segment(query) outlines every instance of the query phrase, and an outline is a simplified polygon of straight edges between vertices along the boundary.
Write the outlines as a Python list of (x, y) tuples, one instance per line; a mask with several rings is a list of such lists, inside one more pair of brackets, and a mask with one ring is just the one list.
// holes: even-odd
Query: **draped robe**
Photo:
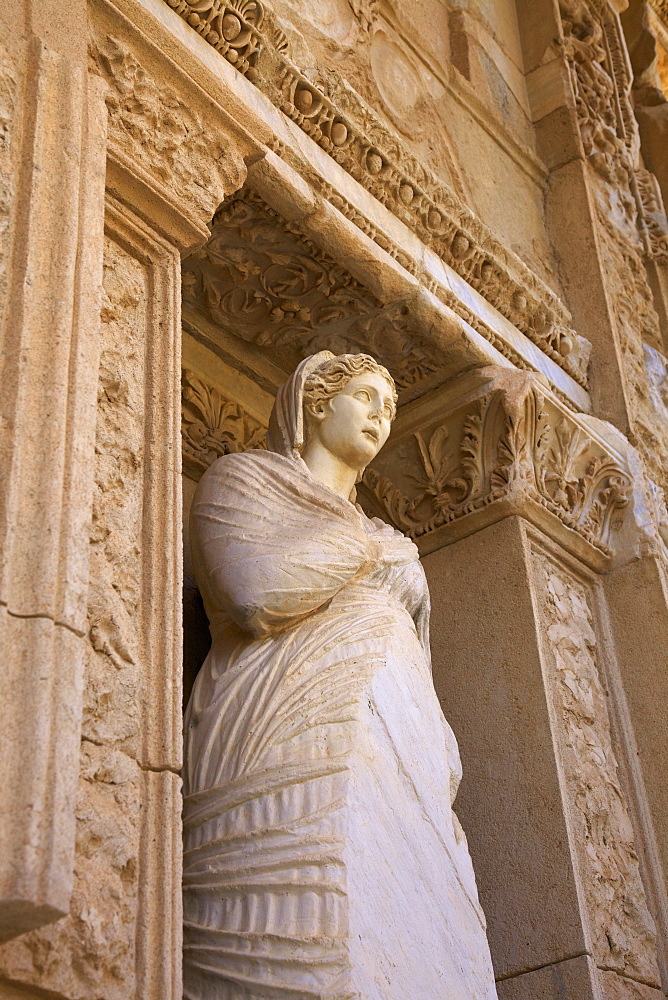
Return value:
[(308, 362), (302, 364), (277, 400), (269, 442), (276, 450), (226, 456), (213, 463), (198, 485), (190, 515), (194, 568), (211, 626), (213, 645), (194, 687), (185, 720), (184, 996), (191, 1000), (248, 1000), (252, 998), (304, 998), (378, 1000), (491, 1000), (495, 995), (489, 953), (466, 842), (450, 806), (461, 775), (456, 739), (442, 714), (431, 680), (428, 640), (429, 595), (414, 543), (381, 521), (371, 519), (315, 479), (299, 456), (301, 395)]

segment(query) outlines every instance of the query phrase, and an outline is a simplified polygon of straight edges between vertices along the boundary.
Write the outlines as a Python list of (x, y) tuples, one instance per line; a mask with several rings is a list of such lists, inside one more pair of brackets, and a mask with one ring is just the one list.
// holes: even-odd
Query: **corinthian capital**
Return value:
[(614, 434), (606, 441), (604, 425), (567, 409), (551, 392), (543, 376), (514, 369), (487, 367), (459, 377), (443, 389), (403, 409), (389, 445), (365, 474), (362, 491), (365, 503), (418, 541), (425, 553), (513, 513), (520, 514), (589, 562), (601, 565), (610, 556), (618, 512), (627, 505), (631, 482), (623, 456), (615, 446)]

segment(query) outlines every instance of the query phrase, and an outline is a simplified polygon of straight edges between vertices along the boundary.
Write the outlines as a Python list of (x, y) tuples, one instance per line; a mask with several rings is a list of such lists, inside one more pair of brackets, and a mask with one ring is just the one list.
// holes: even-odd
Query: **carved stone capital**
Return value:
[(601, 566), (610, 557), (618, 511), (627, 505), (631, 482), (624, 460), (583, 417), (567, 410), (548, 389), (546, 380), (540, 375), (509, 369), (489, 367), (459, 377), (442, 390), (404, 408), (389, 444), (365, 475), (361, 492), (362, 502), (415, 539), (425, 553), (511, 514), (521, 514), (589, 563)]

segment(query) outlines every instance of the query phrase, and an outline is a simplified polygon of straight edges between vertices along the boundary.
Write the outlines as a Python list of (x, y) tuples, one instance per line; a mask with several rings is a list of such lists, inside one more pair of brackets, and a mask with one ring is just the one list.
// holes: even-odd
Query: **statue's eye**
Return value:
[(370, 401), (370, 393), (366, 390), (362, 389), (355, 392), (355, 398), (365, 401)]

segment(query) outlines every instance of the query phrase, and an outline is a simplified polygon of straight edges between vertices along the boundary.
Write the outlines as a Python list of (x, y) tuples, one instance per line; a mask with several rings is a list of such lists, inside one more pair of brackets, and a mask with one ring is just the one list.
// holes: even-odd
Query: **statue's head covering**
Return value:
[(304, 444), (303, 396), (305, 383), (310, 374), (327, 361), (335, 357), (332, 352), (325, 350), (304, 359), (297, 367), (286, 383), (279, 388), (269, 422), (267, 441), (268, 450), (278, 453), (288, 458), (299, 458)]

